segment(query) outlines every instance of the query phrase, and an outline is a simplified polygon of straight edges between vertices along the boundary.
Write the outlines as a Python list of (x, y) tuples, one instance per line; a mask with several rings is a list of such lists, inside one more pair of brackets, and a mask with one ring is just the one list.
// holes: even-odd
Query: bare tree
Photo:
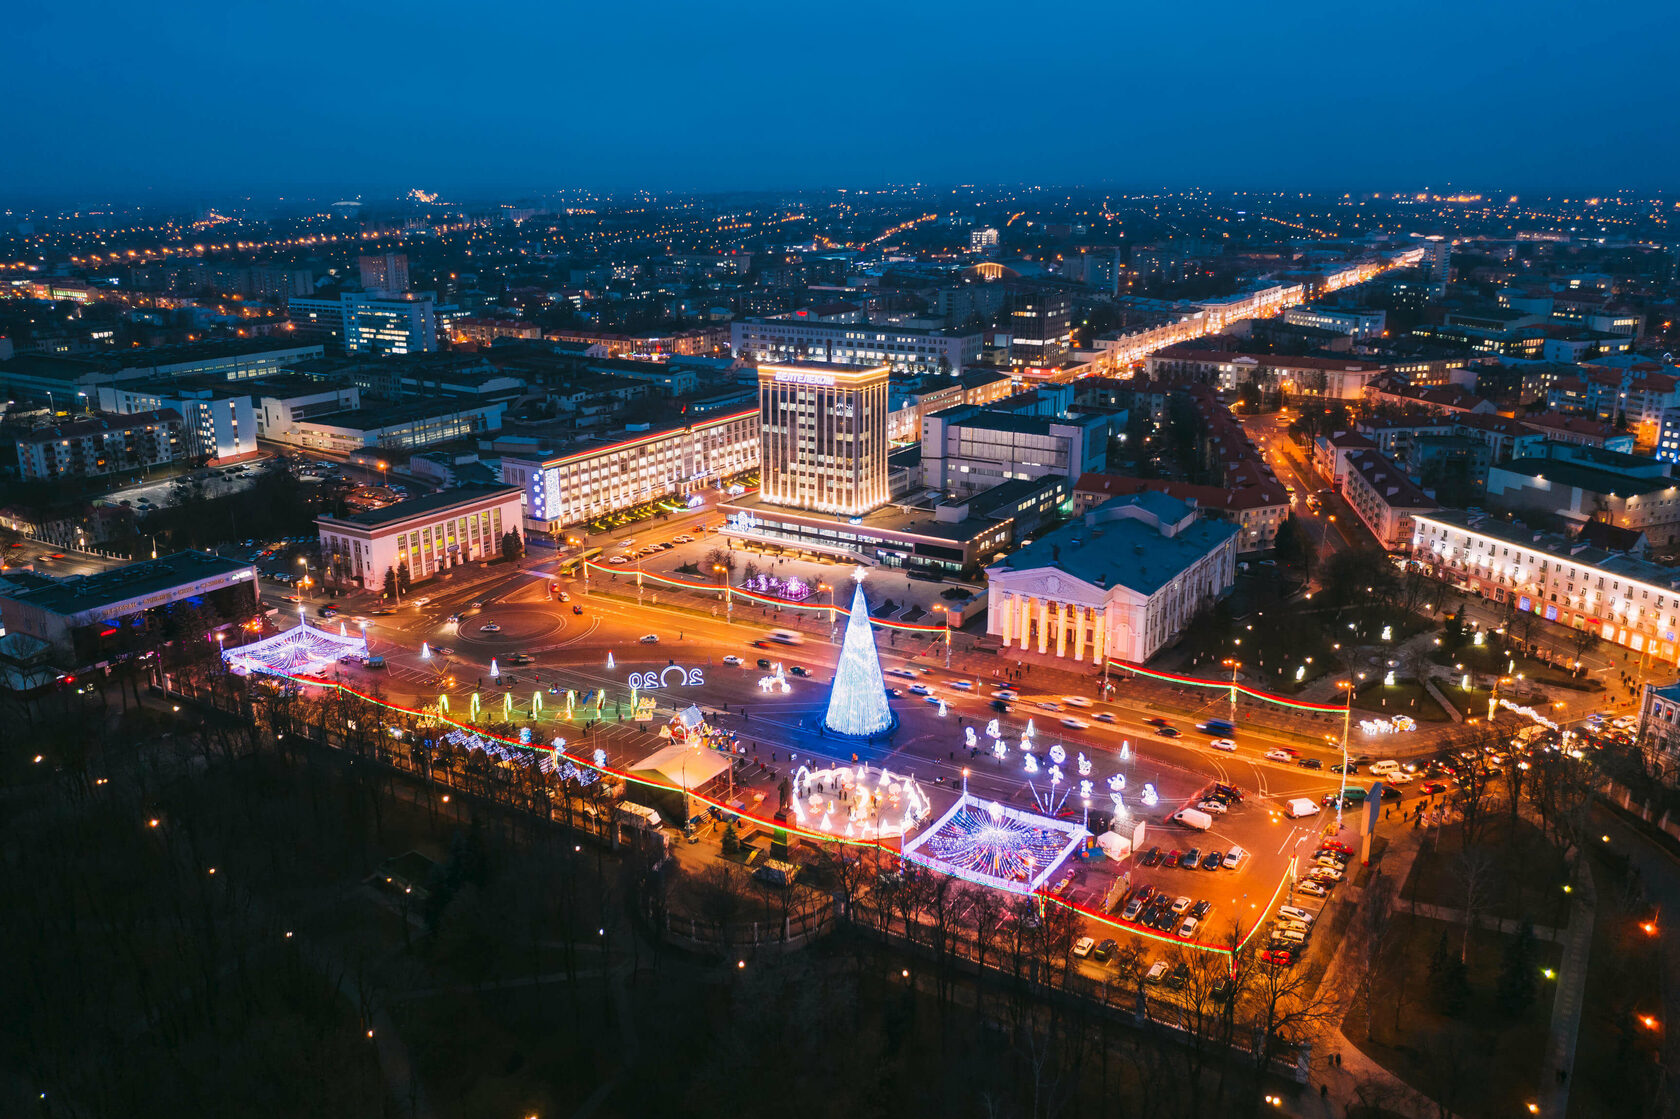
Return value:
[(1466, 960), (1471, 929), (1476, 926), (1479, 916), (1487, 906), (1495, 884), (1496, 860), (1486, 848), (1478, 844), (1472, 844), (1467, 841), (1452, 863), (1452, 874), (1461, 887), (1465, 917), (1465, 927), (1461, 945), (1460, 960)]

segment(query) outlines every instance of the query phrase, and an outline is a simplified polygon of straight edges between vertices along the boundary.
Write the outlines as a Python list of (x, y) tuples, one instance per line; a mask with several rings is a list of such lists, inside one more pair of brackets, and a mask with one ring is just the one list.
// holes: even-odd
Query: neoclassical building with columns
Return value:
[(1202, 516), (1194, 506), (1161, 493), (1144, 492), (1110, 500), (989, 568), (987, 632), (1006, 646), (1100, 666), (1104, 657), (1144, 662), (1175, 636), (1199, 609), (1227, 593), (1234, 583), (1239, 527)]

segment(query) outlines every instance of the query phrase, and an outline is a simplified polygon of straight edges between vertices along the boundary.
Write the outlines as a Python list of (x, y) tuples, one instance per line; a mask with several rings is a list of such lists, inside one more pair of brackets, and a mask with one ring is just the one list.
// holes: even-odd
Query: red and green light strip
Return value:
[[(692, 590), (714, 593), (725, 590), (721, 584), (695, 581), (660, 575), (636, 569), (627, 570), (586, 560), (585, 566), (609, 575), (636, 574), (645, 582), (649, 581)], [(839, 616), (850, 617), (850, 609), (833, 604), (828, 605), (788, 600), (737, 587), (730, 587), (729, 594), (759, 603), (780, 608), (807, 610), (822, 612), (833, 611)], [(902, 622), (882, 618), (870, 617), (871, 624), (878, 627), (901, 631), (939, 633), (946, 629), (945, 625)]]
[(1253, 699), (1298, 710), (1341, 714), (1346, 708), (1340, 704), (1323, 704), (1301, 701), (1262, 691), (1238, 682), (1233, 685), (1230, 681), (1218, 681), (1149, 669), (1139, 665), (1110, 658), (1108, 663), (1113, 669), (1160, 681), (1222, 691), (1234, 690)]

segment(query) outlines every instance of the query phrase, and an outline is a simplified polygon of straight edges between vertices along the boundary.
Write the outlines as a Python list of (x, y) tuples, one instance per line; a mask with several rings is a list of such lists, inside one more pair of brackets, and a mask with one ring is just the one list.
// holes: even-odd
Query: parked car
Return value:
[(1228, 807), (1223, 801), (1216, 798), (1211, 798), (1201, 801), (1196, 805), (1199, 810), (1213, 814), (1224, 814), (1229, 811)]
[(1087, 936), (1082, 936), (1075, 943), (1072, 949), (1072, 955), (1077, 958), (1084, 958), (1089, 956), (1096, 943), (1093, 937)]
[(1312, 897), (1323, 898), (1328, 895), (1330, 887), (1323, 883), (1311, 880), (1297, 882), (1296, 889), (1300, 892)]
[(1205, 900), (1198, 900), (1189, 912), (1190, 916), (1197, 918), (1199, 920), (1205, 919), (1207, 915), (1211, 912), (1212, 904)]
[(1164, 858), (1161, 865), (1165, 868), (1177, 868), (1180, 862), (1181, 852), (1176, 849), (1172, 849)]
[(1169, 974), (1166, 978), (1166, 985), (1174, 989), (1181, 989), (1186, 986), (1190, 978), (1190, 972), (1187, 964), (1180, 962)]
[(1296, 764), (1301, 768), (1312, 770), (1323, 769), (1323, 764), (1321, 760), (1316, 758), (1298, 758)]
[(1201, 868), (1206, 871), (1218, 870), (1222, 865), (1224, 856), (1223, 852), (1217, 851), (1211, 851), (1201, 860)]
[(1164, 961), (1156, 961), (1148, 968), (1143, 980), (1147, 984), (1159, 984), (1165, 979), (1169, 971), (1169, 965)]
[(1293, 756), (1285, 750), (1279, 749), (1273, 749), (1265, 752), (1264, 758), (1268, 760), (1284, 762), (1288, 762), (1293, 760)]
[(1179, 896), (1173, 900), (1170, 907), (1170, 911), (1175, 917), (1184, 915), (1189, 909), (1193, 903), (1192, 899), (1186, 896)]
[(1140, 859), (1141, 865), (1148, 867), (1153, 867), (1158, 865), (1162, 859), (1162, 853), (1158, 846), (1152, 846)]
[(1184, 918), (1177, 931), (1177, 935), (1181, 938), (1187, 939), (1193, 936), (1199, 923), (1195, 917), (1188, 916)]
[(1091, 958), (1099, 963), (1106, 962), (1110, 959), (1117, 948), (1117, 942), (1112, 939), (1104, 939), (1092, 950)]

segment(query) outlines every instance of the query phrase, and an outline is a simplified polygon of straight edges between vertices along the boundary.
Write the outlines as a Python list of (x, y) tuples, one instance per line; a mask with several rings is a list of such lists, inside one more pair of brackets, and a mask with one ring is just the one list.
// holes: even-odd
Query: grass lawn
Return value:
[[(1537, 925), (1559, 928), (1567, 925), (1569, 902), (1561, 887), (1567, 878), (1562, 852), (1547, 843), (1533, 825), (1519, 817), (1515, 822), (1502, 810), (1496, 809), (1485, 829), (1478, 848), (1489, 856), (1489, 867), (1483, 874), (1484, 916), (1530, 920)], [(1401, 896), (1418, 903), (1460, 908), (1465, 904), (1461, 825), (1455, 824), (1441, 828), (1436, 846), (1419, 851)]]
[[(1461, 942), (1463, 927), (1396, 913), (1392, 935), (1397, 955), (1378, 973), (1370, 1001), (1375, 1014), (1357, 997), (1343, 1021), (1344, 1034), (1370, 1057), (1419, 1090), (1446, 1104), (1452, 1114), (1477, 1119), (1526, 1114), (1526, 1104), (1534, 1098), (1548, 1034), (1553, 987), (1542, 980), (1534, 1003), (1514, 1019), (1499, 1007), (1495, 992), (1507, 935), (1475, 929), (1469, 939), (1467, 961), (1471, 993), (1465, 1013), (1457, 1019), (1447, 1018), (1432, 1007), (1428, 985), (1429, 964), (1444, 929), (1453, 948)], [(1556, 944), (1536, 942), (1537, 967), (1556, 967), (1561, 952)]]
[(1383, 715), (1405, 714), (1421, 722), (1443, 723), (1450, 720), (1450, 716), (1433, 697), (1429, 696), (1420, 683), (1414, 680), (1401, 680), (1393, 685), (1386, 685), (1378, 678), (1362, 684), (1356, 691), (1354, 708)]

